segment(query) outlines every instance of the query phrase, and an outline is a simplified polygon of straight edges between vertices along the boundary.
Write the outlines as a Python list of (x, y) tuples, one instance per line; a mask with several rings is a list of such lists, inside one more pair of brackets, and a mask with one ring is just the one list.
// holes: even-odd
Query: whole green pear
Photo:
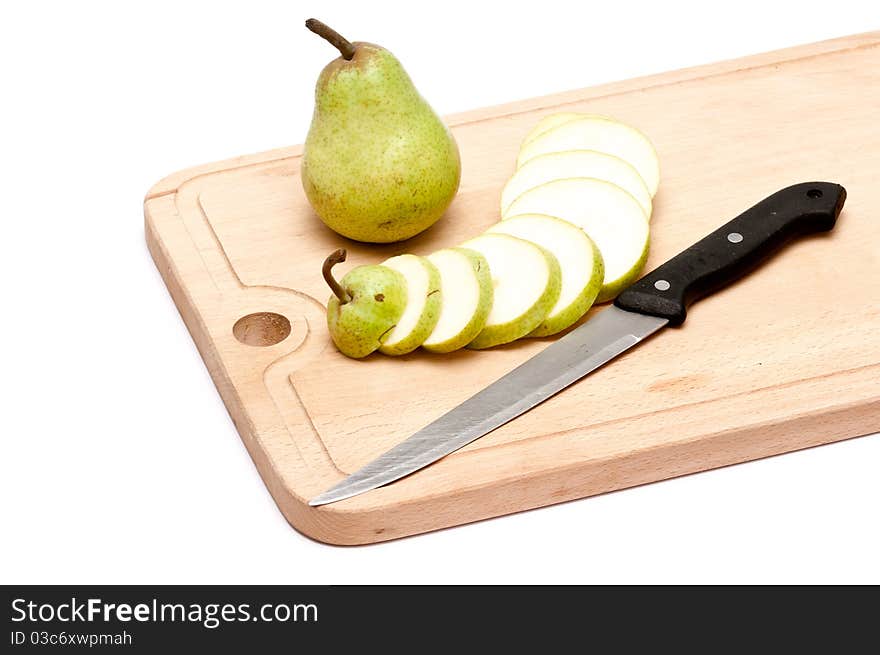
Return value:
[(362, 42), (351, 43), (319, 21), (311, 19), (305, 25), (340, 49), (341, 55), (326, 66), (317, 80), (313, 118), (305, 144), (301, 173), (302, 185), (313, 208), (326, 225), (341, 235), (360, 241), (382, 243), (404, 240), (422, 232), (438, 220), (451, 202), (459, 186), (461, 168), (458, 147), (450, 131), (419, 93), (396, 57), (380, 46)]
[(377, 350), (396, 325), (402, 315), (407, 303), (406, 278), (397, 271), (383, 265), (365, 265), (354, 268), (338, 282), (333, 277), (331, 271), (332, 266), (345, 260), (346, 252), (341, 249), (331, 254), (324, 262), (323, 275), (333, 291), (327, 306), (327, 323), (332, 340), (342, 353), (353, 358), (362, 358)]

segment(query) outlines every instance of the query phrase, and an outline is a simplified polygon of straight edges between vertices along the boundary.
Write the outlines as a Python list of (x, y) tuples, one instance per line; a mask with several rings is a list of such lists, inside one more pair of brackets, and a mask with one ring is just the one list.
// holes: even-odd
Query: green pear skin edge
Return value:
[(589, 283), (580, 294), (576, 302), (569, 305), (567, 309), (552, 317), (549, 317), (527, 336), (532, 337), (543, 337), (553, 335), (571, 326), (587, 313), (596, 301), (601, 290), (604, 277), (604, 263), (597, 247), (591, 238), (590, 243), (592, 249), (594, 261), (593, 275)]
[(545, 132), (566, 122), (579, 118), (581, 114), (574, 112), (557, 112), (548, 115), (540, 119), (526, 135), (521, 142), (521, 146), (528, 143)]
[[(488, 262), (479, 252), (463, 247), (455, 247), (450, 249), (461, 253), (469, 259), (476, 275), (479, 288), (479, 297), (476, 311), (466, 327), (454, 337), (443, 342), (431, 344), (423, 343), (421, 348), (434, 353), (448, 353), (462, 348), (469, 344), (482, 330), (492, 308), (494, 292)], [(452, 302), (452, 294), (447, 292), (444, 297), (444, 302)], [(441, 295), (445, 293), (441, 290)]]
[[(650, 227), (648, 227), (646, 234), (643, 250), (632, 267), (625, 274), (618, 278), (607, 282), (602, 285), (594, 304), (603, 303), (613, 299), (623, 290), (638, 279), (648, 259), (651, 238)], [(593, 178), (571, 178), (572, 180), (581, 179), (588, 179), (617, 188), (631, 198), (634, 203), (638, 204), (638, 200), (630, 194), (613, 183)], [(537, 189), (559, 182), (564, 182), (568, 180), (556, 180), (538, 186), (523, 193), (517, 200), (526, 196)], [(560, 220), (566, 220), (545, 212), (525, 211), (521, 213), (544, 213)], [(642, 216), (648, 225), (649, 218), (644, 214), (644, 210), (639, 206)], [(502, 221), (514, 217), (517, 213), (511, 212), (509, 216), (502, 217)], [(589, 236), (589, 231), (578, 225)], [(517, 205), (515, 200), (511, 207)], [(571, 220), (566, 222), (574, 224)]]
[(546, 215), (532, 214), (526, 214), (517, 216), (511, 216), (490, 227), (487, 232), (505, 233), (526, 240), (531, 241), (527, 236), (519, 234), (509, 227), (511, 220), (515, 223), (517, 218), (523, 218), (542, 217), (549, 221), (555, 221), (569, 226), (578, 233), (589, 246), (591, 251), (593, 264), (591, 276), (576, 298), (560, 312), (554, 316), (548, 315), (542, 323), (526, 336), (533, 337), (551, 336), (569, 327), (580, 319), (592, 306), (601, 288), (604, 277), (604, 262), (596, 244), (580, 227), (562, 219)]
[[(606, 152), (624, 160), (639, 172), (652, 198), (656, 195), (661, 177), (659, 156), (653, 143), (644, 132), (628, 124), (606, 116), (587, 114), (579, 118), (563, 122), (542, 133), (530, 141), (522, 144), (517, 157), (516, 165), (517, 169), (536, 156), (555, 151), (563, 151), (572, 150), (572, 148), (567, 148), (560, 150), (551, 149), (543, 152), (539, 151), (538, 155), (532, 154), (527, 149), (541, 138), (543, 138), (576, 122), (585, 121), (603, 122), (616, 125), (629, 131), (638, 137), (648, 148), (651, 154), (653, 173), (648, 180), (644, 174), (650, 171), (643, 170), (634, 162), (618, 153), (609, 150), (594, 148), (600, 151)], [(580, 145), (577, 149), (592, 149)]]
[(543, 253), (549, 269), (549, 277), (547, 286), (544, 292), (526, 312), (515, 319), (506, 323), (484, 327), (474, 340), (467, 345), (468, 349), (480, 350), (511, 342), (532, 332), (545, 318), (548, 312), (555, 304), (558, 299), (561, 288), (561, 270), (559, 264), (554, 255), (544, 248), (528, 241)]
[[(398, 271), (379, 265), (358, 266), (344, 276), (340, 283), (353, 299), (343, 305), (336, 295), (331, 295), (327, 304), (327, 326), (334, 344), (346, 356), (357, 359), (365, 357), (378, 349), (384, 339), (399, 319), (406, 305), (406, 280)], [(381, 303), (369, 299), (366, 307), (362, 304), (366, 298), (380, 293), (385, 297)], [(376, 279), (377, 274), (381, 274), (381, 279)]]
[(419, 257), (420, 263), (425, 267), (429, 278), (427, 295), (425, 304), (416, 327), (410, 334), (393, 345), (385, 343), (378, 349), (385, 355), (396, 356), (407, 354), (418, 348), (431, 334), (439, 319), (442, 303), (442, 296), (439, 270), (430, 261), (423, 257)]
[(597, 297), (594, 302), (596, 304), (604, 303), (614, 299), (621, 292), (640, 278), (643, 269), (647, 261), (650, 247), (650, 234), (648, 239), (646, 239), (645, 247), (641, 256), (631, 270), (626, 275), (602, 285)]
[(520, 146), (523, 146), (527, 144), (539, 136), (550, 130), (563, 124), (579, 118), (592, 117), (614, 120), (609, 117), (604, 115), (596, 114), (573, 112), (559, 112), (545, 116), (540, 120), (524, 138)]
[[(617, 156), (594, 150), (570, 150), (551, 152), (536, 156), (528, 161), (518, 168), (505, 185), (501, 194), (500, 211), (503, 219), (508, 212), (509, 208), (518, 196), (537, 186), (558, 179), (563, 179), (577, 177), (591, 177), (613, 183), (627, 191), (637, 199), (642, 206), (649, 222), (653, 213), (653, 199), (639, 172), (629, 163)], [(560, 174), (544, 178), (542, 181), (522, 189), (516, 197), (506, 199), (510, 185), (528, 169), (540, 166), (545, 162), (567, 158), (571, 160), (581, 156), (589, 157), (593, 155), (617, 161), (614, 165), (624, 169), (633, 186), (638, 186), (637, 190), (620, 182), (616, 175), (601, 174), (597, 171), (582, 172), (576, 164), (571, 167), (571, 174)]]

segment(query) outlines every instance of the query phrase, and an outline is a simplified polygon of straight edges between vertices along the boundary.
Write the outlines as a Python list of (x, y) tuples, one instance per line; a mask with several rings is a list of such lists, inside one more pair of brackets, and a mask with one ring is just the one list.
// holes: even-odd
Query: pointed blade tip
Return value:
[(322, 493), (308, 501), (308, 505), (312, 507), (317, 507), (333, 503), (351, 496), (333, 494), (329, 491)]
[(325, 491), (308, 501), (308, 505), (312, 507), (316, 507), (334, 503), (340, 501), (357, 496), (376, 487), (375, 485), (365, 488), (357, 488), (349, 484), (345, 484), (350, 481), (347, 479), (341, 483)]

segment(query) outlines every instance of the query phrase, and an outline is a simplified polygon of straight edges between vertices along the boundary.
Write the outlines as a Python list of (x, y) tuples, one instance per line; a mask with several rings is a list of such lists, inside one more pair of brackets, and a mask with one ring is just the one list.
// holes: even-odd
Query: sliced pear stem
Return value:
[(328, 285), (339, 300), (341, 304), (346, 304), (351, 300), (351, 296), (339, 283), (333, 276), (331, 270), (333, 266), (346, 260), (347, 253), (345, 249), (337, 249), (326, 258), (322, 267), (322, 274)]
[(323, 38), (339, 50), (345, 60), (351, 60), (355, 53), (356, 47), (337, 32), (317, 19), (311, 18), (305, 21), (305, 26), (311, 31)]

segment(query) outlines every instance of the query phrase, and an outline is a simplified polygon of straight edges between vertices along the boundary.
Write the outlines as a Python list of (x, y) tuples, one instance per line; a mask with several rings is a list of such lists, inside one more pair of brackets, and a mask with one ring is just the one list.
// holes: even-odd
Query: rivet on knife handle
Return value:
[(771, 195), (657, 268), (620, 294), (614, 304), (622, 309), (667, 319), (670, 325), (680, 325), (685, 319), (688, 306), (694, 301), (738, 279), (788, 242), (800, 236), (833, 229), (846, 197), (846, 190), (838, 184), (824, 182), (811, 182), (790, 186)]

